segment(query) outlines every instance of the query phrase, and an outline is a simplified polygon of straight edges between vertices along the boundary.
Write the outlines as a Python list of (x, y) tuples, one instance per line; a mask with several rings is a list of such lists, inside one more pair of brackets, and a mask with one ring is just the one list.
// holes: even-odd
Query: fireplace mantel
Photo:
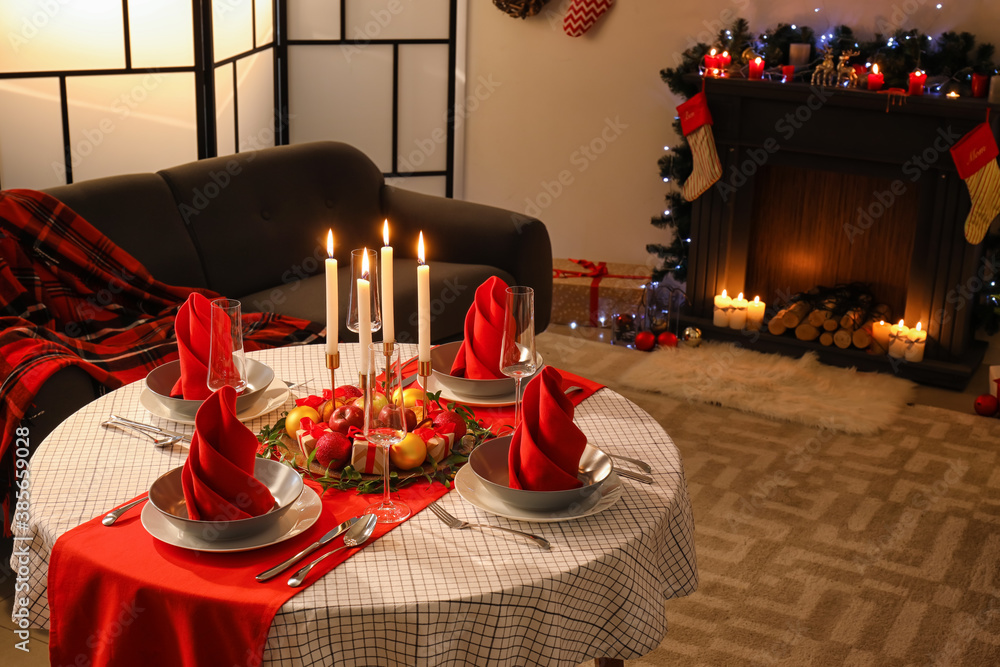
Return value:
[[(691, 321), (712, 337), (736, 340), (749, 347), (795, 355), (814, 349), (826, 363), (893, 372), (921, 382), (962, 389), (981, 362), (985, 345), (975, 341), (971, 325), (972, 303), (962, 295), (962, 288), (981, 275), (982, 248), (965, 242), (963, 228), (971, 203), (964, 183), (957, 175), (948, 148), (987, 117), (988, 104), (981, 100), (898, 96), (861, 90), (759, 81), (707, 79), (705, 91), (714, 122), (713, 130), (724, 174), (718, 183), (694, 202), (688, 284)], [(792, 186), (782, 193), (781, 183), (830, 186), (841, 177), (879, 186), (846, 194), (872, 202), (872, 211), (878, 212), (878, 192), (894, 185), (907, 192), (905, 205), (892, 203), (878, 223), (879, 234), (894, 233), (879, 256), (860, 260), (901, 278), (902, 284), (887, 292), (898, 295), (899, 314), (911, 327), (919, 320), (929, 332), (925, 362), (900, 364), (885, 356), (803, 342), (791, 337), (718, 329), (711, 324), (714, 295), (720, 292), (759, 294), (773, 313), (790, 294), (816, 286), (771, 283), (760, 293), (763, 272), (751, 251), (781, 241), (782, 234), (769, 241), (760, 228), (776, 191), (797, 210), (807, 211), (813, 194)], [(794, 219), (794, 211), (783, 212), (785, 236), (795, 235), (789, 219), (798, 225), (835, 225), (846, 234), (851, 254), (874, 248), (875, 235), (865, 236), (872, 223), (854, 202), (834, 220)], [(823, 260), (824, 247), (800, 259), (806, 264)], [(989, 119), (996, 136), (1000, 125), (1000, 108)]]

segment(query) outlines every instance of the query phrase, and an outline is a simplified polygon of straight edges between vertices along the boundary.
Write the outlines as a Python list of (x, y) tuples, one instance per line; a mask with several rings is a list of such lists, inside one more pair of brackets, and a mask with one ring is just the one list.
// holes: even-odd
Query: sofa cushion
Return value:
[(280, 147), (199, 161), (158, 172), (172, 189), (180, 217), (187, 225), (202, 258), (209, 288), (229, 297), (261, 291), (322, 272), (327, 232), (332, 227), (335, 237), (335, 254), (342, 265), (348, 265), (351, 249), (379, 242), (381, 235), (380, 190), (384, 182), (381, 172), (363, 153), (349, 146), (331, 141)]
[[(506, 272), (487, 265), (432, 262), (430, 270), (431, 284), (430, 288), (432, 319), (431, 334), (435, 343), (461, 338), (466, 314), (473, 302), (476, 288), (491, 276), (498, 276), (509, 284), (514, 284), (514, 278)], [(325, 322), (325, 278), (321, 275), (305, 279), (282, 283), (277, 287), (237, 297), (243, 303), (243, 312), (277, 312), (318, 322)], [(416, 261), (411, 259), (398, 259), (393, 264), (396, 337), (398, 342), (417, 343), (416, 296)], [(341, 312), (346, 313), (349, 295), (350, 269), (340, 262), (338, 269), (339, 304)], [(340, 322), (339, 335), (341, 341), (357, 342), (357, 333), (347, 330), (345, 322)]]
[(144, 265), (157, 280), (168, 284), (189, 287), (204, 287), (208, 285), (199, 257), (182, 220), (179, 216), (170, 191), (162, 179), (154, 174), (136, 174), (103, 178), (49, 189), (45, 191), (68, 206)]

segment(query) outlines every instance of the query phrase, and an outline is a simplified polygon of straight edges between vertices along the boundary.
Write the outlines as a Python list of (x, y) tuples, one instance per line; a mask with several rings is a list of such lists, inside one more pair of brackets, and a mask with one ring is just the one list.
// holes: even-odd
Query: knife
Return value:
[(328, 532), (318, 540), (300, 552), (281, 563), (255, 576), (256, 581), (263, 582), (272, 578), (302, 558), (306, 556), (332, 540), (343, 533), (361, 518), (359, 517), (354, 517), (345, 521)]
[(109, 421), (114, 422), (120, 422), (142, 430), (149, 431), (172, 437), (177, 437), (183, 441), (190, 442), (191, 436), (189, 435), (165, 429), (152, 425), (141, 422), (134, 421), (117, 415), (112, 414)]

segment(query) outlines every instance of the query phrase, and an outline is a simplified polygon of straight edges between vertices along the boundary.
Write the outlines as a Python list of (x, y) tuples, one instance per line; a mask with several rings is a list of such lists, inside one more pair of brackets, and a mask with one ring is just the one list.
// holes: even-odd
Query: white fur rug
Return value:
[(661, 348), (651, 352), (643, 352), (568, 336), (546, 333), (538, 337), (538, 346), (546, 362), (601, 382), (613, 388), (622, 387), (660, 393), (691, 402), (704, 402), (776, 419), (822, 427), (848, 433), (871, 434), (888, 425), (912, 397), (914, 383), (883, 373), (869, 373), (821, 364), (811, 352), (798, 359), (748, 350), (729, 343), (704, 342), (700, 347)]

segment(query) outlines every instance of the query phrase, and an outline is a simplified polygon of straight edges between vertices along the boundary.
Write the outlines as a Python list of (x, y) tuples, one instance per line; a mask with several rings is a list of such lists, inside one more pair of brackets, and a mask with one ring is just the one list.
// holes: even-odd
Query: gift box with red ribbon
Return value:
[(611, 315), (640, 305), (643, 298), (643, 287), (650, 281), (651, 271), (644, 265), (620, 264), (574, 259), (553, 259), (554, 276), (552, 322), (558, 324), (569, 324), (586, 325), (598, 327), (611, 327)]
[(352, 450), (351, 465), (356, 471), (367, 474), (383, 474), (384, 470), (385, 454), (378, 445), (368, 442), (362, 435), (357, 435), (353, 441)]

